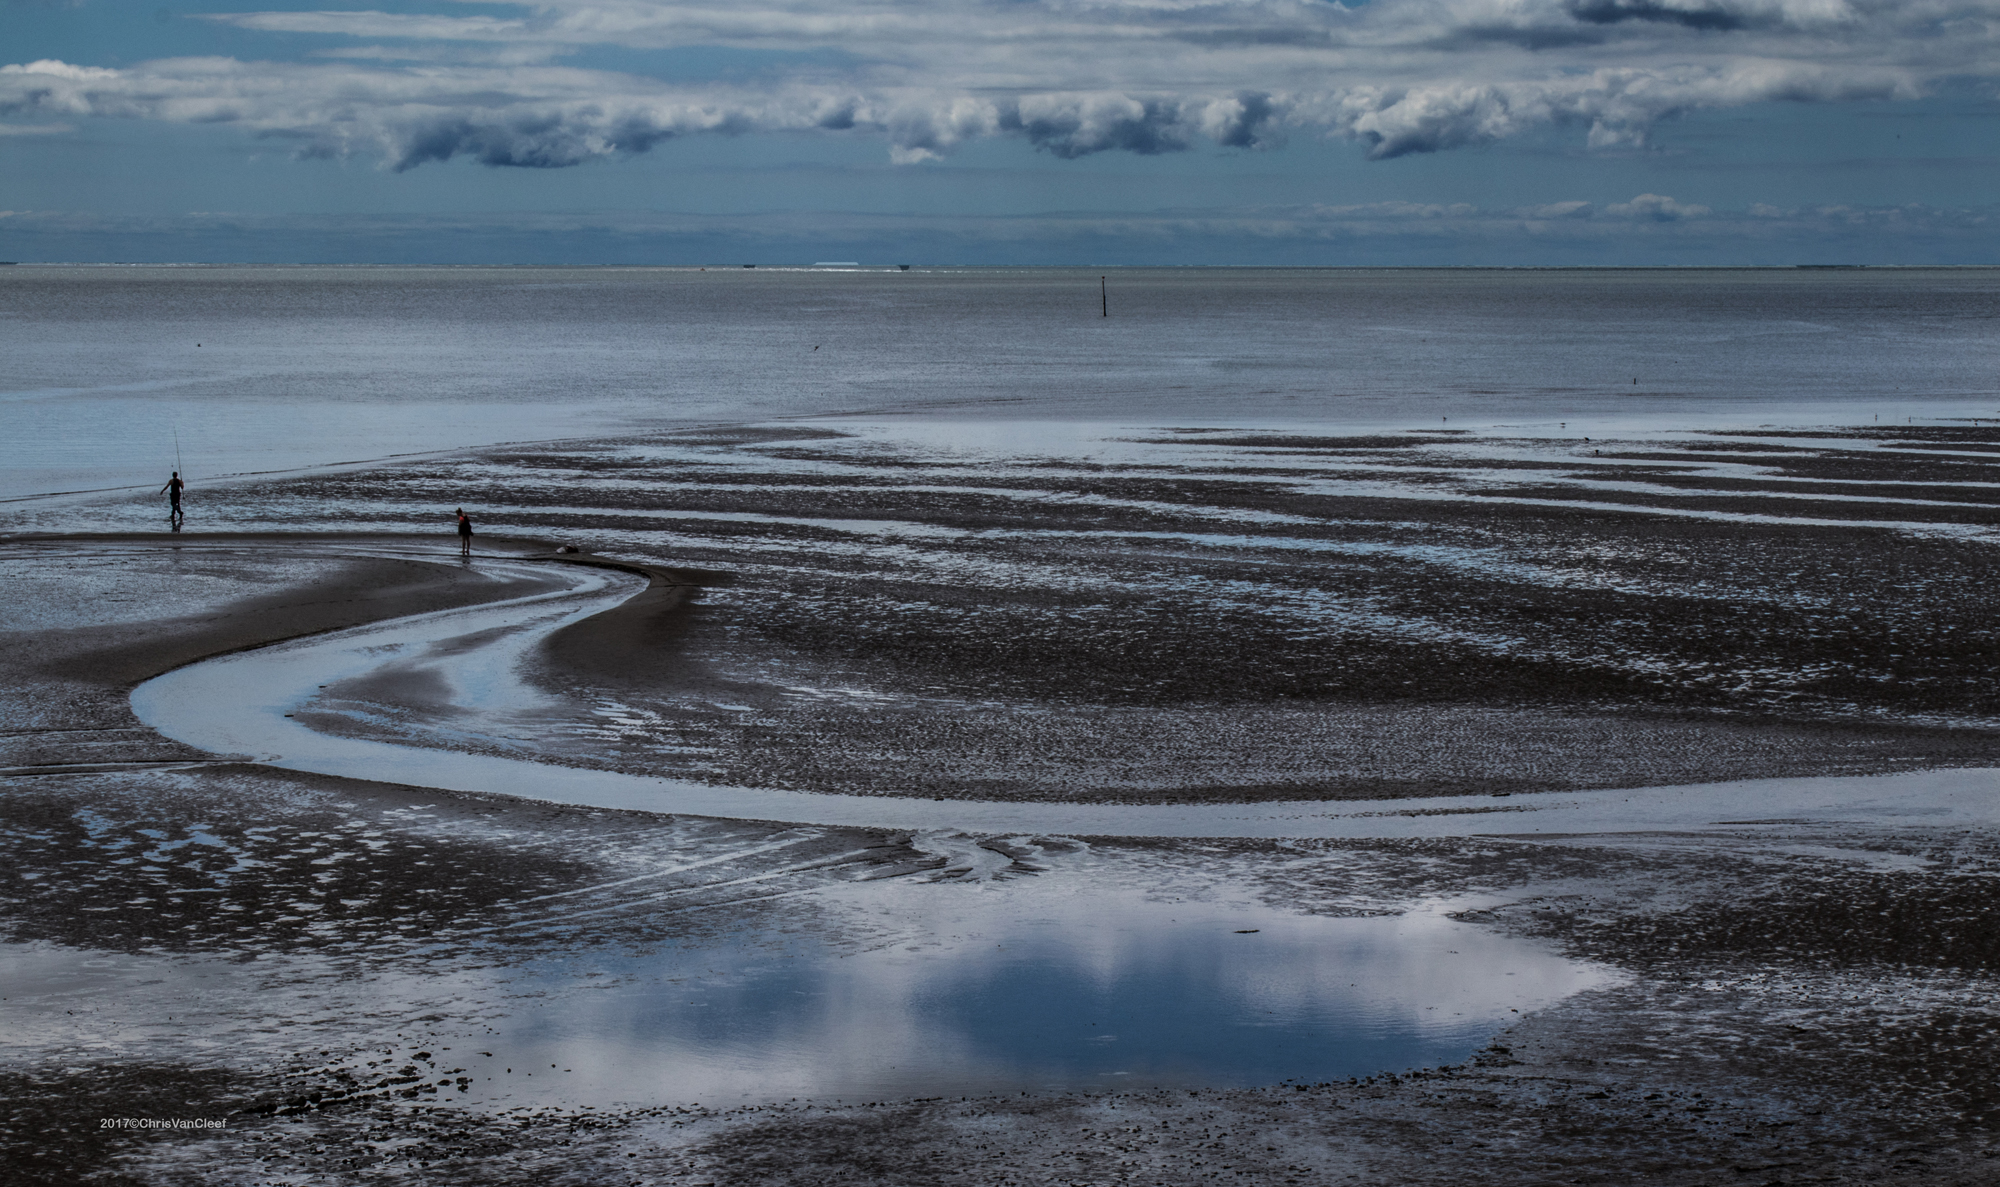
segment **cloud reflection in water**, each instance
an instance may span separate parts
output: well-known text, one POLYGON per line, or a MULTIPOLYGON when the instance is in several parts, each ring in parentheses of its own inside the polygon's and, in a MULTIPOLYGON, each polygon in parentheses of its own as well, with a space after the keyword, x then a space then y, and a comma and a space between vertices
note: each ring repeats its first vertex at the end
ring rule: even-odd
MULTIPOLYGON (((797 1097, 863 1099, 1140 1085, 1256 1085, 1291 1079, 1314 1081, 1463 1060, 1514 1015, 1608 981, 1606 972, 1425 910, 1402 916, 1331 918, 1291 915, 1254 904, 1165 901, 1060 876, 976 887, 946 884, 833 890, 828 906, 888 925, 891 936, 845 953, 796 936, 744 933, 721 947, 674 947, 631 961, 618 985, 523 1010, 489 1039, 496 1064, 516 1068, 474 1086, 482 1096, 593 1102, 726 1104, 797 1097)), ((546 970, 549 986, 575 983, 576 967, 546 970)), ((539 975, 513 983, 515 992, 538 992, 539 975)))

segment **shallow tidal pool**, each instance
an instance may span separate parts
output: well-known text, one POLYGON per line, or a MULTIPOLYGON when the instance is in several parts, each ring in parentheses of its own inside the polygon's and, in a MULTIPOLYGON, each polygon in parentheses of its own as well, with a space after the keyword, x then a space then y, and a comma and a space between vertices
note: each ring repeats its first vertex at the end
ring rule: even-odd
POLYGON ((812 934, 745 933, 719 945, 672 946, 614 963, 546 962, 520 971, 503 990, 518 1003, 471 1051, 460 1045, 450 1058, 474 1078, 460 1099, 530 1102, 733 1105, 750 1101, 816 1098, 850 1102, 994 1092, 1312 1082, 1463 1061, 1521 1013, 1611 980, 1605 971, 1422 909, 1403 915, 1330 918, 1296 915, 1259 905, 1161 900, 1128 890, 932 884, 894 888, 894 905, 860 887, 832 894, 828 920, 844 931, 848 912, 882 913, 896 932, 857 946, 833 946, 812 934))

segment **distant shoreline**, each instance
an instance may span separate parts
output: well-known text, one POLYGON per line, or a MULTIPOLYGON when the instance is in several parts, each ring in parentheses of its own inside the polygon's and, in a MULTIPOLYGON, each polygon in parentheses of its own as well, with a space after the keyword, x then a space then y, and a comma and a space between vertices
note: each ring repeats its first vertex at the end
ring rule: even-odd
POLYGON ((540 271, 578 270, 596 272, 641 271, 706 272, 727 275, 749 270, 766 273, 816 272, 821 273, 1041 272, 1242 271, 1316 273, 1380 273, 1575 272, 1592 273, 1849 272, 2000 271, 2000 264, 1871 262, 1863 263, 1654 264, 1269 264, 1247 263, 913 263, 874 262, 840 263, 793 262, 627 263, 622 262, 480 263, 463 262, 246 260, 168 260, 134 261, 41 260, 0 261, 0 266, 87 269, 262 269, 540 271))

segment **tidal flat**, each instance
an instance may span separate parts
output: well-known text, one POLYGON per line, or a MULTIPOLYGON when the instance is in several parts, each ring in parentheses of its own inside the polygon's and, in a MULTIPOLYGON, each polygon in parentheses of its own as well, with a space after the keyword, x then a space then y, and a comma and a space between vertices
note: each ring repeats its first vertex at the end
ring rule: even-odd
POLYGON ((1261 1183, 1832 1182, 1987 1183, 1996 1172, 1996 928, 1994 501, 2000 430, 1974 425, 1474 432, 1107 425, 969 446, 962 425, 866 418, 717 428, 479 451, 365 470, 248 479, 204 489, 185 534, 150 531, 156 508, 126 494, 88 496, 86 514, 119 534, 76 537, 77 504, 11 504, 5 609, 5 1148, 22 1181, 133 1183, 1261 1183), (285 767, 285 754, 200 749, 146 726, 133 690, 205 656, 563 593, 570 555, 629 565, 633 608, 530 628, 442 629, 282 708, 299 729, 437 756, 482 756, 724 788, 924 804, 929 827, 739 818, 459 791, 285 767), (1179 836, 947 827, 955 804, 1020 812, 1307 804, 1373 823, 1348 835, 1179 836), (1667 824, 1524 832, 1519 821, 1553 799, 1719 783, 1741 796, 1667 824), (1764 811, 1757 780, 1808 778, 1835 789, 1811 810, 1764 811), (438 511, 465 504, 482 526, 475 558, 461 565, 438 511), (1882 810, 1869 779, 1930 774, 1939 790, 1882 810), (117 1118, 220 1119, 218 1129, 104 1128, 117 1118))

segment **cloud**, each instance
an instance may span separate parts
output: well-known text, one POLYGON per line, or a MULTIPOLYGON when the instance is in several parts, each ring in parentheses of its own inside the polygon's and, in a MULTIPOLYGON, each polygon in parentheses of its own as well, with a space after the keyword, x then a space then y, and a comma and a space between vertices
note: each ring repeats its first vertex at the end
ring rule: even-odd
POLYGON ((204 19, 299 44, 308 60, 166 59, 113 70, 46 61, 0 67, 0 116, 227 122, 295 143, 305 155, 373 155, 393 170, 462 156, 497 166, 562 167, 645 149, 677 135, 805 131, 881 135, 897 162, 922 162, 977 137, 1017 137, 1063 159, 1114 151, 1151 155, 1207 147, 1256 151, 1300 133, 1352 138, 1375 160, 1491 143, 1544 127, 1575 128, 1592 149, 1643 147, 1653 124, 1691 112, 1757 103, 1911 99, 1951 79, 2000 76, 2000 0, 1379 0, 1353 8, 1326 0, 736 0, 542 0, 514 15, 345 11, 215 13, 204 19), (589 48, 613 48, 640 62, 647 51, 709 48, 761 64, 754 84, 552 66, 589 48))
POLYGON ((70 65, 58 60, 44 59, 21 65, 0 65, 0 77, 15 76, 27 80, 35 76, 74 82, 85 81, 106 81, 118 78, 120 73, 112 69, 70 65))
POLYGON ((575 52, 573 47, 530 44, 506 45, 416 44, 403 43, 392 45, 379 44, 322 48, 307 54, 309 58, 377 62, 404 62, 491 65, 517 65, 538 64, 558 59, 575 52))
POLYGON ((1694 3, 1651 0, 1569 0, 1564 7, 1576 20, 1596 24, 1611 24, 1632 20, 1672 23, 1695 29, 1712 30, 1734 30, 1746 27, 1747 19, 1735 6, 1703 0, 1694 3))
POLYGON ((1657 222, 1666 222, 1705 217, 1714 212, 1707 206, 1681 203, 1669 196, 1648 193, 1637 196, 1628 202, 1611 204, 1605 207, 1605 213, 1614 218, 1625 218, 1657 222))
POLYGON ((1587 218, 1592 212, 1592 203, 1580 200, 1570 200, 1519 208, 1511 212, 1520 218, 1538 221, 1587 218))

